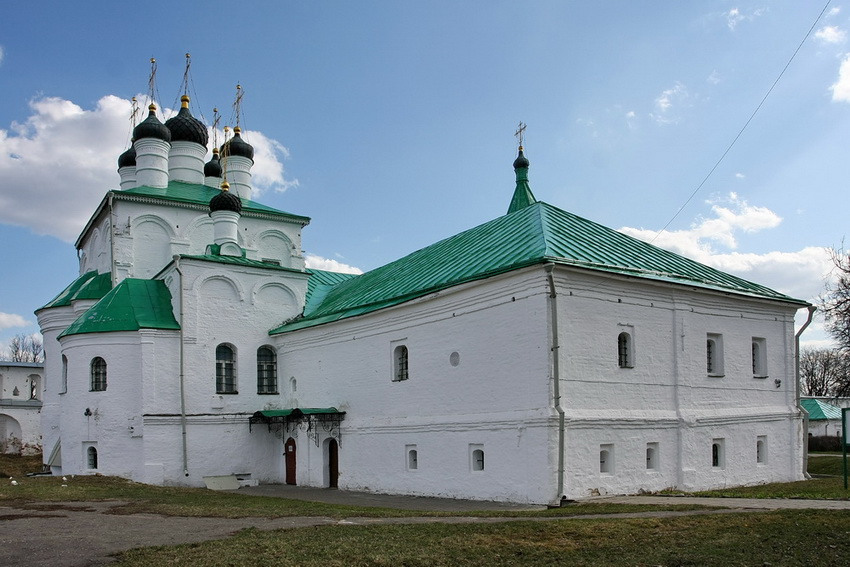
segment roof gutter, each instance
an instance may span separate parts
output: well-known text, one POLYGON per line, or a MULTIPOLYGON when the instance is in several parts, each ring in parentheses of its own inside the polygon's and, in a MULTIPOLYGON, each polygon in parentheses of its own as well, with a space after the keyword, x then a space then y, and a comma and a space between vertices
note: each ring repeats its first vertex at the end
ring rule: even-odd
POLYGON ((561 405, 559 351, 560 347, 558 325, 557 293, 553 275, 555 264, 550 262, 545 265, 545 269, 549 286, 549 299, 551 330, 552 374, 553 386, 553 407, 558 414, 558 454, 557 489, 553 506, 562 506, 566 501, 564 490, 565 452, 565 413, 561 405))
POLYGON ((802 334, 811 323, 815 312, 817 308, 812 305, 808 305, 808 317, 806 321, 795 335, 795 376, 796 380, 795 397, 795 401, 797 408, 801 411, 803 418, 803 437, 802 441, 803 445, 803 473, 806 478, 811 478, 807 472, 808 466, 808 437, 809 415, 807 411, 802 405, 800 400, 801 396, 800 356, 800 338, 802 334))
POLYGON ((187 446, 187 423, 185 393, 185 372, 184 349, 184 325, 185 327, 184 315, 183 274, 179 266, 180 256, 175 254, 173 258, 175 269, 179 276, 179 332, 179 374, 181 418, 182 458, 183 470, 184 476, 189 477, 188 465, 187 446))

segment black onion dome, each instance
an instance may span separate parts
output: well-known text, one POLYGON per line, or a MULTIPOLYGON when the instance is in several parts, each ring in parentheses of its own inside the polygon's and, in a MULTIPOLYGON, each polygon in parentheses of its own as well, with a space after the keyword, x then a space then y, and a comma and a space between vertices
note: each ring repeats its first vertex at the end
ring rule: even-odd
POLYGON ((131 145, 128 149, 119 156, 118 161, 118 165, 119 169, 125 167, 136 167, 136 152, 134 146, 131 145))
POLYGON ((234 137, 222 146, 222 154, 226 156, 241 156, 253 160, 254 152, 254 148, 241 138, 241 129, 237 126, 234 130, 234 137))
POLYGON ((208 142, 208 132, 205 126, 200 121, 193 117, 188 107, 189 97, 184 94, 181 98, 181 108, 177 115, 166 121, 165 126, 171 131, 171 141, 184 141, 193 142, 201 145, 206 146, 208 142))
POLYGON ((218 211, 232 211, 237 213, 241 213, 242 207, 242 203, 240 198, 225 188, 223 188, 220 192, 211 199, 209 205, 210 209, 210 213, 218 211))
POLYGON ((222 169, 219 156, 218 149, 214 147, 212 158, 204 166, 204 177, 215 177, 219 178, 222 177, 222 169))
POLYGON ((171 139, 171 132, 163 123, 158 120, 155 114, 156 106, 152 103, 149 107, 149 116, 135 127, 133 131, 133 139, 138 140, 146 138, 156 138, 170 143, 171 139))
POLYGON ((530 164, 529 160, 524 156, 522 146, 519 147, 519 152, 518 156, 513 163, 514 169, 523 168, 528 168, 530 164))

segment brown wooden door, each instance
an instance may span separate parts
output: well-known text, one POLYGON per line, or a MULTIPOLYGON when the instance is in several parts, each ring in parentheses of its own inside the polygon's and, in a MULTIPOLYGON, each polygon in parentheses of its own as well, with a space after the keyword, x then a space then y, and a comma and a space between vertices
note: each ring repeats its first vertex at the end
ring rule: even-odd
POLYGON ((286 467, 285 482, 289 485, 296 485, 296 447, 295 440, 291 437, 287 439, 284 447, 285 449, 285 461, 286 467))
POLYGON ((334 439, 330 439, 328 446, 328 460, 329 482, 329 488, 338 488, 338 442, 334 439))

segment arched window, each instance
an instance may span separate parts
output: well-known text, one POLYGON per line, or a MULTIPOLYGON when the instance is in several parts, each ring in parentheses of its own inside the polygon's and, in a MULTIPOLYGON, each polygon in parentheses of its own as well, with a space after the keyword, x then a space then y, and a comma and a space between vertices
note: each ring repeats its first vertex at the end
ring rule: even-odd
POLYGON ((752 340, 752 363, 753 375, 754 377, 763 378, 767 377, 767 367, 766 344, 766 340, 763 338, 754 338, 752 340))
POLYGON ((394 368, 393 381, 401 381, 409 379, 409 359, 408 350, 405 345, 400 345, 394 348, 394 368))
POLYGON ((646 450, 646 470, 658 470, 658 443, 647 443, 646 450))
POLYGON ((610 468, 611 464, 610 453, 608 449, 600 449, 600 473, 610 473, 610 468))
POLYGON ((107 388, 107 365, 104 359, 100 357, 95 357, 91 363, 91 385, 90 387, 91 391, 105 391, 107 388))
POLYGON ((712 442, 712 451, 711 455, 712 461, 712 467, 715 468, 723 469, 725 466, 724 443, 724 439, 714 439, 712 442))
POLYGON ((266 345, 257 349, 257 394, 274 394, 278 393, 277 378, 276 354, 274 350, 266 345))
POLYGON ((97 449, 90 445, 87 449, 87 465, 89 469, 98 469, 98 460, 97 449))
POLYGON ((60 388, 59 393, 66 393, 67 391, 68 364, 68 359, 63 353, 62 358, 62 371, 60 388))
POLYGON ((708 334, 706 344, 706 366, 707 374, 720 377, 723 375, 723 346, 722 335, 716 334, 708 334))
POLYGON ((231 346, 224 344, 219 344, 216 349, 216 393, 221 394, 233 394, 238 393, 236 389, 235 362, 235 353, 231 346))
POLYGON ((417 450, 414 445, 414 448, 409 447, 407 453, 407 466, 408 470, 418 470, 418 454, 417 450))
POLYGON ((621 368, 633 368, 633 363, 632 340, 630 333, 623 331, 618 336, 618 366, 621 368))

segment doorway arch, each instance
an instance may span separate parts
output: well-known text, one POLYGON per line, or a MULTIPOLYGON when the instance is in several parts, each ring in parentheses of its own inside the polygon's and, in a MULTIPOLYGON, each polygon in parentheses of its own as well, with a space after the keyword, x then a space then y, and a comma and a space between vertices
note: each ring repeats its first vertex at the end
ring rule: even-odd
POLYGON ((325 483, 328 488, 338 488, 339 467, 338 466, 338 450, 339 446, 337 440, 332 438, 325 442, 325 483))

